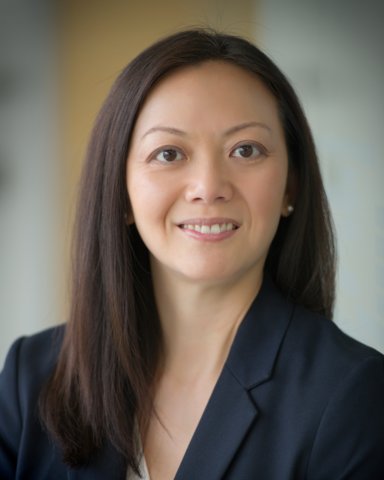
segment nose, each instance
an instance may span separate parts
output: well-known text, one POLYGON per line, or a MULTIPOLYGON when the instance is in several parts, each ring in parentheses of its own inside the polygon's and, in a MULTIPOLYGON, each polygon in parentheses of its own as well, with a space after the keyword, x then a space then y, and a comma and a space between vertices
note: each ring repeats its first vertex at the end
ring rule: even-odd
POLYGON ((206 204, 208 205, 217 202, 225 202, 230 200, 233 196, 233 187, 229 175, 224 166, 218 158, 209 158, 205 157, 196 162, 195 167, 187 186, 185 190, 185 199, 189 202, 206 204))

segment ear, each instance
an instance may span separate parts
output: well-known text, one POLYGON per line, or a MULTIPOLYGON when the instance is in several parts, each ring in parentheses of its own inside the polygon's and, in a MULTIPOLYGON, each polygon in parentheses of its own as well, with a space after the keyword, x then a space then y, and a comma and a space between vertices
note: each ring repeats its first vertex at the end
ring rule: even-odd
POLYGON ((295 207, 298 189, 298 172, 295 170, 289 170, 287 178, 285 193, 283 199, 281 211, 281 216, 287 217, 291 215, 295 207))

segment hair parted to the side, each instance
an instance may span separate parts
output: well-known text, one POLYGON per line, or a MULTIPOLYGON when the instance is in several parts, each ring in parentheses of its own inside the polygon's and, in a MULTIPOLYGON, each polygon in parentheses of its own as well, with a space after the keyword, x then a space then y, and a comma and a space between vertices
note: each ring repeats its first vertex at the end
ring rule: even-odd
POLYGON ((244 39, 205 28, 198 28, 179 32, 157 42, 138 55, 122 72, 114 84, 96 120, 82 173, 73 245, 73 278, 70 316, 56 370, 44 386, 39 399, 39 410, 42 424, 63 449, 63 460, 72 467, 82 467, 97 453, 105 442, 109 442, 125 456, 128 466, 137 473, 139 454, 135 423, 137 418, 144 442, 149 417, 153 412, 151 386, 161 354, 162 337, 153 294, 147 250, 134 226, 126 227, 124 219, 129 203, 126 184, 126 163, 130 138, 139 110, 148 93, 159 78, 176 69, 209 61, 226 61, 258 76, 276 97, 287 146, 290 168, 298 173, 298 190, 294 214, 281 220, 266 261, 265 270, 286 298, 310 310, 332 318, 334 299, 336 254, 332 223, 311 132, 297 97, 285 76, 263 52, 244 39))

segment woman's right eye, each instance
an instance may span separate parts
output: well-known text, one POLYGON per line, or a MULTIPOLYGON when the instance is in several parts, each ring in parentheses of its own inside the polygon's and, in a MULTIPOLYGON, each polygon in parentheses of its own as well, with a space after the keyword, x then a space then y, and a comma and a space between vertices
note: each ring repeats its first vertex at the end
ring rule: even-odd
POLYGON ((154 158, 159 161, 165 163, 171 163, 175 161, 179 160, 184 157, 183 156, 179 151, 172 149, 166 149, 158 152, 154 158))

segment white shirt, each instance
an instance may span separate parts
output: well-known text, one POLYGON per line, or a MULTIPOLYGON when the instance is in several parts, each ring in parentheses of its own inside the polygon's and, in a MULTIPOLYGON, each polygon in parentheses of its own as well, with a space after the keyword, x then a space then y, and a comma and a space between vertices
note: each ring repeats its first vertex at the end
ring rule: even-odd
POLYGON ((126 480, 150 480, 150 478, 148 470, 143 451, 140 435, 138 425, 136 421, 135 424, 135 432, 136 440, 138 443, 140 447, 141 457, 139 467, 140 473, 144 476, 141 478, 136 474, 129 469, 127 472, 126 480))
POLYGON ((145 459, 144 455, 141 456, 140 466, 139 468, 141 473, 143 474, 143 478, 142 479, 133 472, 127 472, 127 475, 126 480, 150 480, 150 479, 145 459))

